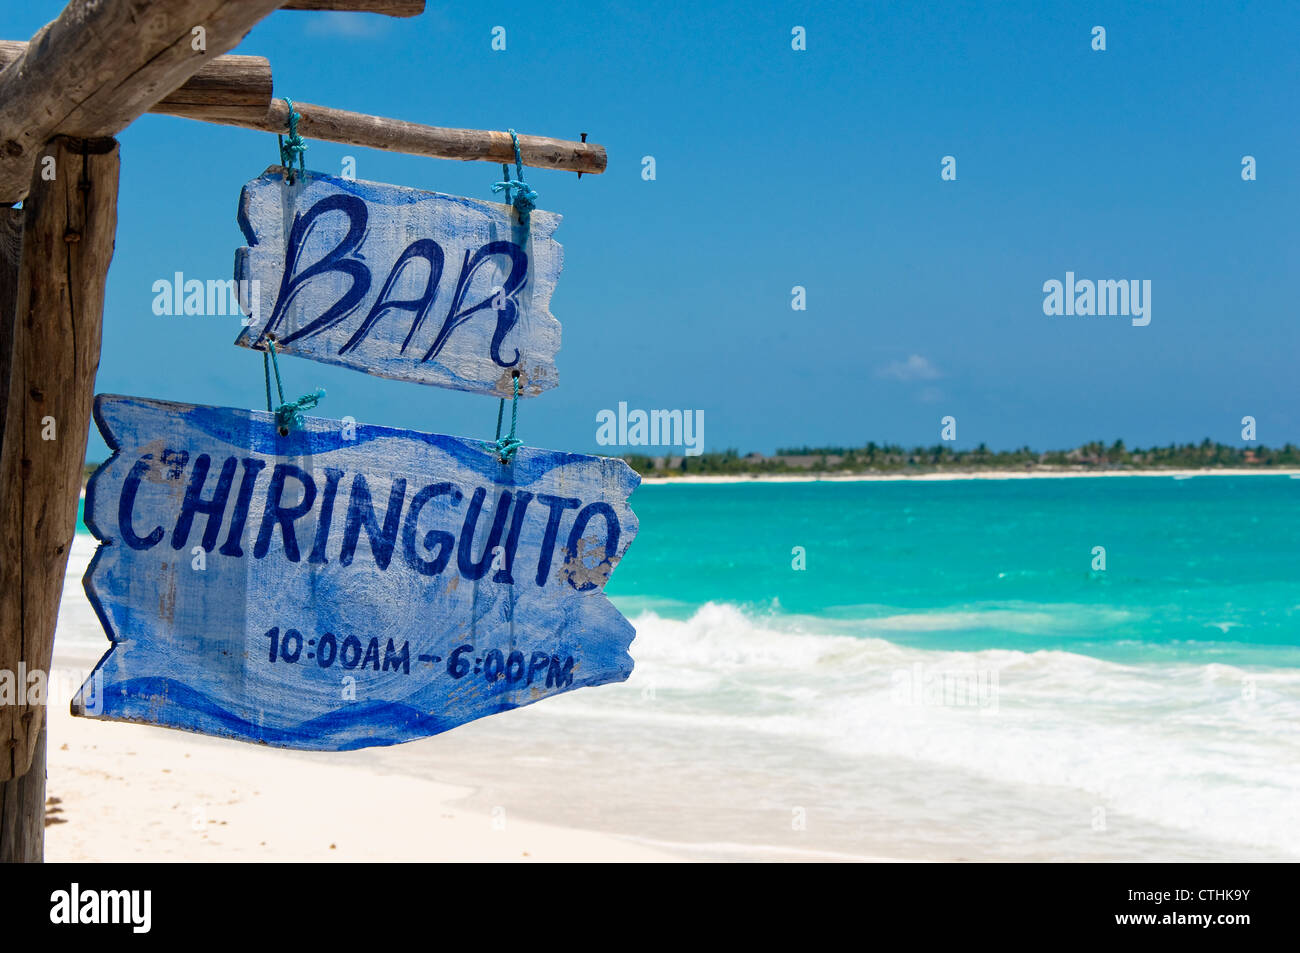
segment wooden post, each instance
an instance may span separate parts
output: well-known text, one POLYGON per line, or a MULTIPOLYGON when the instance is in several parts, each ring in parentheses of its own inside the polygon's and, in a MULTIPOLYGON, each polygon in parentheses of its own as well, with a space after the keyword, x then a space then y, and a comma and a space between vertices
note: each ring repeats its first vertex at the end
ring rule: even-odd
MULTIPOLYGON (((0 211, 0 449, 4 443, 4 424, 12 360, 12 348, 17 302, 24 212, 20 209, 4 206, 0 211)), ((4 490, 0 489, 0 499, 4 490)))
MULTIPOLYGON (((95 376, 99 359, 104 286, 114 243, 119 166, 117 144, 113 139, 78 140, 58 136, 39 154, 23 213, 22 251, 9 360, 9 377, 0 460, 0 670, 46 673, 47 687, 55 626, 69 549, 74 535, 95 376)), ((21 779, 30 772, 44 781, 44 704, 28 704, 27 686, 19 682, 17 704, 0 705, 0 779, 21 779)), ((33 829, 43 830, 43 796, 35 777, 12 793, 7 785, 0 820, 0 844, 14 844, 15 855, 32 860, 33 829)))
MULTIPOLYGON (((30 770, 22 776, 0 782, 0 863, 41 861, 43 854, 43 808, 45 784, 43 752, 45 734, 42 728, 33 759, 34 764, 39 759, 40 770, 30 770)), ((4 420, 11 369, 13 336, 17 301, 23 220, 22 209, 0 208, 0 421, 4 420)), ((5 435, 0 428, 0 448, 5 435)))
POLYGON ((0 782, 0 863, 39 863, 43 861, 46 775, 46 727, 42 725, 33 754, 32 767, 27 773, 17 778, 0 782))

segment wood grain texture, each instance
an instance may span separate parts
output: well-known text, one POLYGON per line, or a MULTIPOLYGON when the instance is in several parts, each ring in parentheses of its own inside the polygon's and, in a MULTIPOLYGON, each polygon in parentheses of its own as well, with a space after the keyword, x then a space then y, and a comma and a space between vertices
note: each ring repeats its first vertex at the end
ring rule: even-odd
MULTIPOLYGON (((256 122, 264 120, 272 98, 273 81, 270 61, 263 57, 227 54, 217 57, 205 65, 179 88, 151 107, 150 112, 198 119, 218 117, 256 122)), ((17 60, 27 49, 28 42, 0 40, 0 70, 17 60)))
POLYGON ((422 14, 425 9, 425 0, 288 0, 281 8, 287 10, 312 11, 338 11, 361 12, 405 18, 422 14))
MULTIPOLYGON (((438 158, 503 163, 513 162, 513 142, 507 132, 436 127, 303 103, 294 103, 301 117, 299 131, 307 138, 438 158)), ((261 57, 226 55, 214 58, 177 89, 149 107, 148 111, 214 123, 277 133, 287 131, 289 111, 285 100, 272 98, 272 75, 269 61, 261 57)), ((607 168, 607 153, 602 145, 521 134, 520 153, 526 166, 599 174, 607 168)), ((0 41, 0 69, 18 61, 30 45, 20 41, 0 41)), ((0 89, 5 76, 0 72, 0 89)))
MULTIPOLYGON (((0 670, 48 673, 68 551, 74 534, 95 375, 99 360, 104 285, 114 243, 119 163, 115 141, 59 139, 48 145, 58 173, 48 182, 37 170, 24 209, 24 229, 3 443, 0 447, 0 565, 0 670)), ((28 705, 25 691, 14 705, 0 705, 0 779, 21 776, 30 767, 44 715, 44 704, 28 705)))
POLYGON ((74 714, 159 725, 283 747, 336 750, 405 742, 580 687, 627 679, 633 628, 604 596, 603 587, 639 529, 626 500, 640 480, 622 460, 524 448, 505 466, 477 440, 313 418, 287 437, 279 437, 272 414, 100 395, 94 416, 114 455, 92 478, 86 496, 86 522, 101 544, 86 574, 86 590, 113 646, 74 701, 74 714))
MULTIPOLYGON (((19 776, 0 781, 0 863, 37 862, 43 860, 43 808, 45 781, 44 733, 42 728, 33 757, 33 768, 19 776)), ((20 209, 0 208, 0 449, 4 441, 3 421, 12 364, 12 349, 20 268, 23 213, 20 209)), ((5 646, 6 636, 0 631, 0 656, 17 658, 22 648, 14 637, 14 645, 5 646)), ((0 777, 4 777, 12 769, 0 768, 0 777)), ((0 751, 6 754, 0 761, 8 761, 6 744, 0 751)), ((0 501, 6 489, 0 485, 0 501)))
POLYGON ((188 80, 205 65, 235 46, 254 24, 281 5, 278 0, 71 0, 57 19, 40 30, 20 58, 0 72, 0 205, 21 200, 40 149, 56 134, 90 137, 112 136, 188 80), (194 50, 194 29, 202 26, 205 50, 194 50))
POLYGON ((46 778, 46 728, 42 725, 33 753, 32 766, 23 776, 0 782, 0 863, 39 863, 43 861, 46 778))
POLYGON ((502 397, 513 397, 516 375, 523 396, 534 396, 559 383, 554 359, 560 345, 560 323, 550 314, 549 304, 562 267, 562 247, 552 238, 561 217, 535 209, 526 229, 508 205, 308 172, 288 185, 283 170, 275 167, 243 187, 238 221, 250 245, 237 251, 235 279, 252 292, 257 313, 235 343, 263 350, 270 335, 278 351, 386 377, 502 397))
MULTIPOLYGON (((23 224, 24 215, 21 209, 0 206, 0 448, 3 447, 5 436, 4 428, 13 355, 13 345, 20 271, 23 224)), ((6 488, 0 484, 0 501, 4 498, 6 488)), ((4 503, 0 502, 0 512, 4 503)))
MULTIPOLYGON (((294 101, 295 109, 300 114, 299 133, 308 138, 438 158, 497 163, 514 163, 513 142, 508 132, 436 127, 294 101)), ((522 161, 526 166, 597 174, 605 171, 607 163, 606 149, 598 144, 519 134, 522 161)), ((279 133, 288 130, 289 107, 283 99, 273 99, 268 114, 258 122, 206 116, 195 117, 218 123, 279 133)))

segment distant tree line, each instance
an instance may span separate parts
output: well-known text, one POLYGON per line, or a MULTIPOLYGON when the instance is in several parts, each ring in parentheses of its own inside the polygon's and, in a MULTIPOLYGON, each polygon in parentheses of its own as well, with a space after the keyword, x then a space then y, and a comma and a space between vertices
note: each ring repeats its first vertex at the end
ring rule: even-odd
POLYGON ((787 474, 916 473, 952 471, 1022 471, 1040 468, 1071 468, 1105 470, 1252 468, 1300 468, 1300 448, 1289 442, 1280 448, 1231 446, 1206 439, 1201 442, 1128 449, 1121 439, 1108 444, 1097 440, 1069 450, 1035 451, 1026 446, 1015 450, 992 451, 983 443, 973 449, 956 449, 946 443, 908 449, 898 444, 878 444, 873 441, 859 447, 831 446, 780 448, 772 457, 755 453, 743 456, 735 449, 698 455, 653 457, 645 454, 624 454, 623 459, 642 475, 742 475, 787 474))
MULTIPOLYGON (((1264 446, 1246 448, 1216 443, 1207 438, 1201 442, 1129 450, 1121 439, 1108 445, 1097 440, 1070 450, 1035 451, 1026 446, 1016 450, 990 451, 984 443, 973 449, 961 450, 944 443, 908 449, 898 444, 878 444, 873 441, 859 447, 832 446, 780 448, 772 457, 754 453, 743 456, 735 449, 698 455, 653 457, 645 454, 625 454, 622 458, 641 475, 749 475, 892 473, 918 473, 952 471, 1022 471, 1040 468, 1117 469, 1121 470, 1245 468, 1300 468, 1300 448, 1290 442, 1277 449, 1264 446)), ((88 479, 100 464, 91 462, 84 466, 83 479, 88 479)))

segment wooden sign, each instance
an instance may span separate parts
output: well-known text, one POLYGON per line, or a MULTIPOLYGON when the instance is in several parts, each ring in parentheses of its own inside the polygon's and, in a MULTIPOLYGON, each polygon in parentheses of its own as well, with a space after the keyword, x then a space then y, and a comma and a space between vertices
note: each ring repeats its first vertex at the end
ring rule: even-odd
POLYGON ((633 628, 604 596, 602 589, 639 528, 626 500, 640 480, 622 460, 523 448, 507 466, 475 440, 306 417, 304 428, 281 438, 269 413, 99 395, 94 416, 114 455, 91 478, 85 501, 86 522, 100 542, 84 585, 113 645, 74 701, 74 714, 160 725, 284 747, 339 750, 409 741, 567 691, 628 678, 633 628))
POLYGON ((271 334, 279 351, 386 377, 505 397, 513 396, 513 377, 517 371, 523 396, 534 396, 559 383, 554 361, 560 342, 560 324, 549 312, 549 302, 562 267, 562 248, 552 237, 561 216, 534 209, 526 229, 508 205, 306 172, 289 185, 282 170, 275 167, 243 187, 238 221, 250 245, 237 251, 235 273, 251 322, 235 343, 261 349, 271 334))

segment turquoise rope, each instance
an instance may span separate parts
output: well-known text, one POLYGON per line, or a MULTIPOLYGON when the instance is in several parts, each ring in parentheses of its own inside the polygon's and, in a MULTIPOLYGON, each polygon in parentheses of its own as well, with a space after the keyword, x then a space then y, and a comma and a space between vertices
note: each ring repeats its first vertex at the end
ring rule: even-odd
POLYGON ((499 406, 496 441, 483 443, 485 449, 494 451, 502 464, 508 464, 512 462, 518 449, 522 446, 522 442, 517 437, 517 415, 518 401, 520 394, 520 381, 517 373, 513 378, 512 412, 510 434, 506 437, 501 437, 504 407, 504 398, 500 401, 499 406))
MULTIPOLYGON (((266 390, 267 408, 267 412, 273 412, 273 404, 271 392, 271 380, 270 363, 268 354, 265 350, 263 354, 264 360, 264 370, 266 390)), ((277 370, 277 381, 278 379, 278 368, 277 370)))
POLYGON ((268 338, 264 355, 264 367, 268 412, 275 415, 278 430, 282 436, 286 436, 291 432, 302 428, 304 421, 303 411, 314 408, 327 394, 323 387, 290 403, 285 401, 274 341, 268 338), (271 369, 274 369, 277 392, 279 396, 279 406, 273 407, 271 388, 271 369))
POLYGON ((289 172, 289 182, 293 183, 293 165, 296 157, 299 172, 305 174, 305 168, 303 156, 307 148, 306 142, 299 134, 297 130, 300 115, 296 110, 291 99, 284 97, 289 110, 289 133, 287 143, 283 135, 279 136, 281 163, 289 172))
POLYGON ((289 432, 301 429, 304 424, 304 418, 303 411, 314 408, 325 395, 325 390, 321 388, 310 394, 305 395, 292 402, 281 405, 275 412, 278 431, 287 436, 289 432))
POLYGON ((531 211, 536 208, 536 201, 539 196, 524 180, 522 169, 522 161, 518 138, 515 130, 510 129, 515 154, 516 178, 499 182, 493 185, 493 192, 505 191, 507 202, 513 205, 519 217, 521 224, 528 225, 531 211))
MULTIPOLYGON (((266 356, 269 355, 271 365, 274 369, 276 384, 280 403, 284 404, 284 396, 281 379, 276 356, 274 341, 268 338, 267 343, 267 350, 264 354, 264 369, 266 365, 266 356)), ((267 389, 268 395, 268 411, 272 411, 270 399, 269 377, 267 389)))

